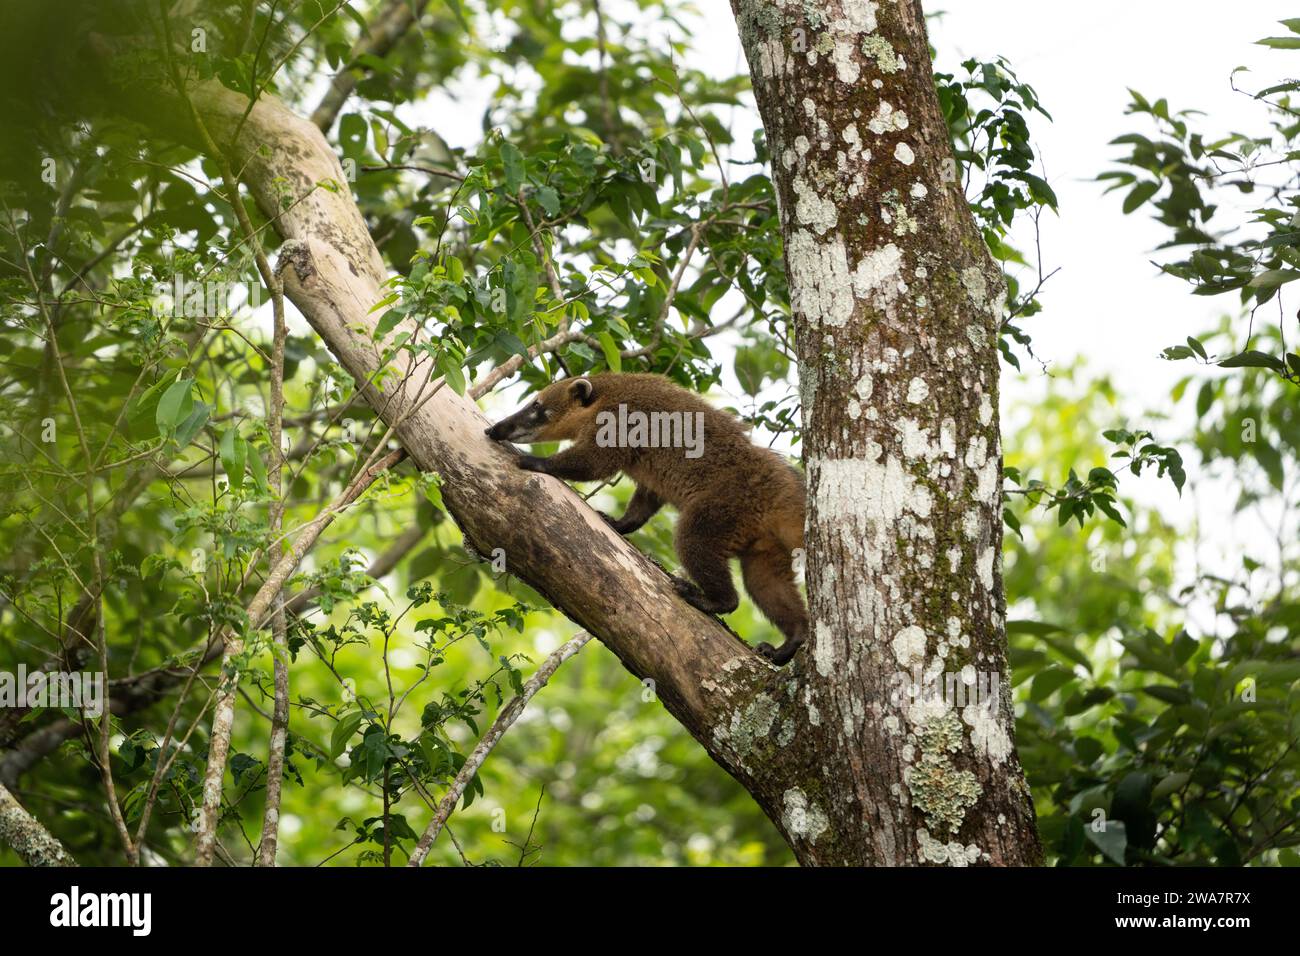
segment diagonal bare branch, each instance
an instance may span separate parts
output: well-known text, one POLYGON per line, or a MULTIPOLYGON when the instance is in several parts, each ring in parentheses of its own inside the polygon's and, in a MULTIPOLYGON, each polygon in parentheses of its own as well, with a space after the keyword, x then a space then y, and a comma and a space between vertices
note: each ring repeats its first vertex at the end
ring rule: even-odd
POLYGON ((531 679, 523 687, 522 691, 503 707, 491 726, 471 752, 439 804, 436 812, 417 844, 407 864, 414 867, 422 865, 430 849, 464 791, 492 750, 521 714, 531 699, 549 680, 562 663, 577 653, 592 637, 586 631, 579 633, 548 656, 531 679))

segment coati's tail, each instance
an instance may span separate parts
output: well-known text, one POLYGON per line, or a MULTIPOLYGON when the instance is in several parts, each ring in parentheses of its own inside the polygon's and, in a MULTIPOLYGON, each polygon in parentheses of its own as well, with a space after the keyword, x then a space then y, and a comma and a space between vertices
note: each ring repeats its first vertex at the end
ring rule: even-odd
POLYGON ((764 645, 759 647, 774 663, 781 664, 787 662, 805 639, 808 623, 806 607, 797 585, 793 568, 793 554, 776 541, 770 539, 740 556, 745 589, 755 604, 785 636, 785 642, 780 648, 771 649, 764 645))

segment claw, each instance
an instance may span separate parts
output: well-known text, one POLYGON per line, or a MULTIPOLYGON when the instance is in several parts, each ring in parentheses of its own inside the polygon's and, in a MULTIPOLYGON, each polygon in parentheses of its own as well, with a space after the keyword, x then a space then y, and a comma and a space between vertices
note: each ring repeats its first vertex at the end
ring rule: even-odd
POLYGON ((675 591, 685 600, 693 606, 708 613, 713 612, 704 605, 704 597, 698 586, 693 582, 680 577, 673 577, 673 586, 675 591))
POLYGON ((762 656, 777 667, 782 666, 790 660, 802 645, 801 641, 786 640, 781 646, 776 647, 765 642, 756 645, 755 650, 762 656))
POLYGON ((698 593, 698 587, 692 582, 680 577, 673 577, 673 586, 676 592, 683 597, 689 599, 698 593))

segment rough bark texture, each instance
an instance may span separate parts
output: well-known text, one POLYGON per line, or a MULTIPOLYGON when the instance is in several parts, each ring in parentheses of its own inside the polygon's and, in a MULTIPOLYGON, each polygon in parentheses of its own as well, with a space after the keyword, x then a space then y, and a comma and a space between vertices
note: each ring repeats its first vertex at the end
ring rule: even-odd
POLYGON ((0 842, 11 846, 21 859, 30 866, 55 867, 77 866, 76 862, 63 845, 54 837, 14 799, 12 795, 4 786, 0 784, 0 842))
POLYGON ((1001 280, 964 202, 934 87, 921 5, 915 0, 732 0, 771 154, 796 324, 809 496, 807 580, 813 626, 810 672, 802 697, 810 776, 822 782, 804 791, 825 833, 800 856, 810 862, 1031 864, 1041 858, 1031 801, 1015 751, 1003 614, 997 330, 1001 315, 1001 280), (967 691, 997 688, 990 707, 961 707, 898 693, 932 675, 949 675, 967 691))

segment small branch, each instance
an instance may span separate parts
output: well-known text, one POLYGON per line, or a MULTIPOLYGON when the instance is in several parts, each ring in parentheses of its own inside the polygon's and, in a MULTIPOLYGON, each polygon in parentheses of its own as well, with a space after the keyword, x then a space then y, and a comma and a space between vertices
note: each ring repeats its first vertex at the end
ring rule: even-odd
MULTIPOLYGON (((518 353, 495 368, 480 381, 466 391, 471 398, 477 399, 492 390, 499 382, 515 373, 524 364, 525 356, 518 353)), ((584 332, 573 330, 564 330, 528 348, 527 359, 531 360, 541 354, 553 352, 572 342, 583 340, 587 337, 584 332)))
POLYGON ((311 121, 324 133, 332 126, 338 114, 358 83, 356 62, 363 56, 384 57, 393 49, 414 23, 427 4, 427 0, 390 0, 379 14, 366 35, 358 38, 349 55, 349 61, 335 76, 326 92, 312 114, 311 121))
POLYGON ((432 178, 444 178, 456 182, 463 182, 465 177, 451 169, 445 168, 435 168, 428 165, 385 163, 381 165, 363 165, 359 167, 362 172, 406 171, 422 173, 432 178))
POLYGON ((596 34, 599 59, 598 79, 599 85, 599 93, 605 141, 617 154, 619 150, 613 140, 614 128, 614 119, 608 81, 608 54, 605 22, 600 0, 591 0, 596 20, 596 34))
POLYGON ((649 343, 642 348, 621 352, 622 358, 637 358, 652 355, 657 348, 662 338, 662 332, 682 279, 699 244, 703 230, 709 221, 705 221, 691 226, 691 236, 674 273, 662 307, 656 321, 653 334, 649 343))
POLYGON ((62 844, 18 803, 6 787, 0 784, 0 841, 9 845, 28 866, 61 867, 77 866, 76 861, 62 844))
MULTIPOLYGON (((286 631, 286 618, 280 592, 275 595, 277 607, 272 617, 274 700, 271 732, 266 769, 266 786, 262 830, 256 861, 259 866, 275 866, 286 745, 289 719, 288 645, 286 631)), ((284 487, 285 456, 283 447, 284 373, 287 335, 282 281, 277 273, 271 292, 273 303, 273 359, 271 368, 270 487, 274 496, 269 515, 269 531, 272 536, 278 536, 282 529, 285 506, 284 487)), ((282 542, 281 553, 289 551, 287 543, 282 542)), ((256 244, 256 236, 248 234, 247 238, 256 244)))
POLYGON ((33 731, 15 744, 12 748, 5 751, 0 759, 0 787, 16 788, 22 775, 32 766, 79 732, 81 723, 63 717, 56 721, 33 731))
POLYGON ((520 855, 517 867, 523 867, 527 861, 529 855, 540 851, 541 847, 533 848, 532 840, 545 792, 545 785, 543 784, 540 789, 536 806, 530 823, 530 827, 523 843, 519 845, 520 855))
POLYGON ((440 802, 437 811, 415 847, 407 865, 417 867, 422 865, 430 849, 464 791, 497 743, 522 712, 530 700, 545 684, 563 662, 578 652, 592 637, 583 630, 547 657, 534 675, 524 686, 522 692, 514 697, 501 711, 492 725, 473 750, 453 782, 450 789, 440 802))
MULTIPOLYGON (((254 632, 262 627, 281 589, 307 552, 338 514, 357 499, 381 473, 404 458, 406 451, 398 449, 363 470, 333 503, 303 528, 290 549, 277 562, 247 609, 249 631, 254 632)), ((203 810, 196 839, 196 865, 210 865, 215 846, 223 778, 228 755, 234 708, 234 696, 238 681, 223 673, 209 744, 209 762, 205 776, 203 810)), ((242 647, 242 641, 231 635, 224 641, 223 666, 234 656, 233 647, 242 647)))
POLYGON ((565 297, 554 264, 550 256, 546 251, 539 231, 528 207, 522 185, 517 194, 517 204, 529 230, 531 242, 535 253, 542 262, 547 276, 550 288, 557 302, 564 303, 565 297))
MULTIPOLYGON (((379 579, 386 576, 425 538, 428 529, 418 524, 413 524, 397 538, 389 548, 376 557, 365 573, 372 579, 379 579)), ((323 593, 319 587, 310 587, 294 595, 285 605, 285 610, 290 613, 301 614, 323 593)))
MULTIPOLYGON (((156 703, 183 680, 188 681, 193 674, 222 655, 223 643, 220 638, 209 646, 207 642, 191 651, 199 656, 194 665, 181 672, 174 666, 165 666, 144 672, 111 685, 108 706, 120 717, 156 703)), ((0 785, 14 788, 25 772, 79 732, 80 723, 61 718, 9 743, 0 760, 0 785)), ((428 530, 417 525, 410 528, 387 550, 378 556, 366 570, 366 576, 377 580, 389 574, 425 537, 428 530)), ((307 588, 285 603, 285 611, 295 614, 305 613, 321 594, 320 588, 307 588)))

